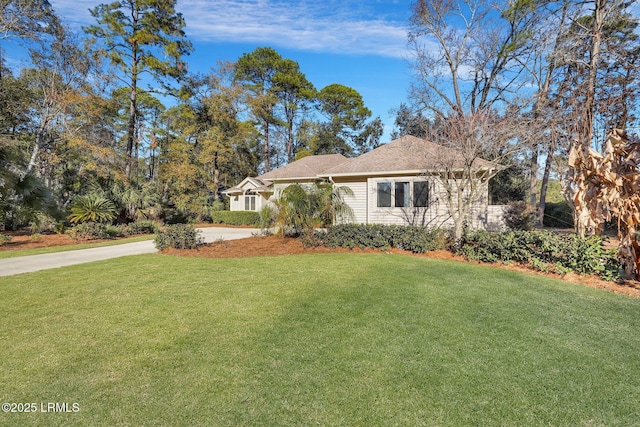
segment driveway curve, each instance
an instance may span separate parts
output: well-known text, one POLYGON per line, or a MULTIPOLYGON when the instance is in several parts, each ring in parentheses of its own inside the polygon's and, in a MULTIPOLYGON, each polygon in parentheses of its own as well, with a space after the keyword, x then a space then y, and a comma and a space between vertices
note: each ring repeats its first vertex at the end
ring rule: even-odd
MULTIPOLYGON (((153 240, 109 246, 55 253, 25 256, 0 260, 0 276, 6 276, 55 268, 126 256, 153 253, 157 252, 153 240)), ((249 237, 261 231, 259 229, 245 228, 207 227, 198 229, 206 242, 214 242, 220 240, 234 240, 249 237)))

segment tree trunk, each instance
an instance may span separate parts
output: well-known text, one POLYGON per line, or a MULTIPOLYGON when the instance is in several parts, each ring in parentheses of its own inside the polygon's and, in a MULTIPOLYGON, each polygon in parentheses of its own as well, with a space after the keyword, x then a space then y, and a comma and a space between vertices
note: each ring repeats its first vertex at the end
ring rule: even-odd
POLYGON ((263 147, 264 169, 265 173, 270 171, 270 158, 269 160, 270 155, 269 134, 269 124, 268 120, 265 120, 265 131, 263 147))
POLYGON ((36 165, 39 152, 44 143, 45 136, 45 130, 47 126, 47 121, 44 121, 39 128, 37 132, 35 141, 31 156, 30 155, 30 160, 25 171, 25 175, 26 174, 30 173, 36 165))
MULTIPOLYGON (((129 99, 129 112, 127 138, 125 172, 126 177, 130 180, 131 176, 133 147, 134 146, 136 135, 137 109, 137 94, 138 72, 138 57, 139 49, 138 44, 134 39, 131 43, 131 89, 129 99)), ((132 4, 132 21, 133 33, 136 34, 138 29, 138 11, 132 4)))
POLYGON ((532 150, 532 154, 530 168, 530 197, 529 204, 535 208, 537 204, 537 176, 539 165, 538 161, 539 153, 539 149, 538 144, 535 144, 532 150))
POLYGON ((137 77, 133 76, 132 75, 130 96, 128 128, 127 138, 126 155, 125 174, 128 179, 131 179, 132 159, 133 150, 135 139, 136 118, 137 112, 137 77))
POLYGON ((591 37, 592 41, 590 53, 589 75, 586 89, 585 100, 580 128, 580 134, 583 153, 585 159, 588 157, 593 135, 593 126, 595 102, 595 96, 599 58, 601 49, 602 35, 602 29, 606 15, 605 6, 608 0, 595 0, 594 18, 591 37))
POLYGON ((293 124, 292 120, 289 120, 288 127, 287 144, 286 148, 287 162, 290 163, 293 161, 293 124))
POLYGON ((544 224, 543 223, 545 210, 546 206, 546 197, 550 175, 551 167, 553 159, 553 154, 555 150, 555 140, 553 138, 546 158, 544 171, 541 184, 540 197, 538 208, 538 223, 541 228, 544 224))
POLYGON ((219 196, 220 176, 220 171, 218 161, 218 152, 216 152, 214 156, 213 167, 214 168, 213 173, 213 183, 215 194, 215 200, 217 201, 221 201, 219 196))
MULTIPOLYGON (((605 6, 608 0, 595 0, 594 11, 594 18, 591 33, 590 61, 588 65, 589 69, 589 73, 585 90, 585 99, 584 103, 581 107, 582 114, 580 114, 578 124, 578 139, 572 144, 576 149, 582 151, 583 159, 588 159, 593 136, 593 127, 595 103, 595 96, 597 79, 598 65, 601 48, 602 36, 602 30, 606 14, 605 6)), ((587 234, 586 226, 581 221, 577 213, 574 217, 574 224, 577 232, 582 238, 587 234)), ((584 193, 582 199, 577 202, 577 206, 585 206, 584 193)), ((573 171, 575 183, 575 177, 585 172, 578 170, 573 171)))

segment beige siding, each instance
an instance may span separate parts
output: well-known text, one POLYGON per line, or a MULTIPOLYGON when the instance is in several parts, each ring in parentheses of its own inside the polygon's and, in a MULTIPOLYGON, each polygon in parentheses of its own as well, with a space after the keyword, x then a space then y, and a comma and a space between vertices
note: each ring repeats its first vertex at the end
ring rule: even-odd
MULTIPOLYGON (((411 224, 421 226, 452 228, 453 223, 447 203, 447 197, 445 189, 438 179, 432 177, 398 176, 397 177, 373 178, 368 179, 368 201, 369 223, 393 224, 411 224), (426 180, 430 182, 429 201, 429 206, 425 208, 420 207, 377 207, 377 183, 382 182, 413 182, 426 180)), ((475 228, 483 228, 486 221, 486 198, 485 193, 472 209, 470 221, 470 225, 475 228)), ((392 186, 392 206, 394 205, 394 190, 392 186)), ((482 190, 486 193, 486 188, 482 190)))
POLYGON ((489 205, 487 208, 487 230, 505 230, 506 226, 504 218, 505 211, 508 205, 489 205))
POLYGON ((244 210, 244 196, 242 195, 234 195, 230 196, 230 210, 233 211, 240 211, 244 210))
POLYGON ((336 181, 335 185, 339 187, 349 187, 353 193, 353 195, 344 197, 345 202, 350 206, 353 211, 353 217, 351 221, 355 223, 367 223, 367 181, 363 179, 359 181, 336 181))

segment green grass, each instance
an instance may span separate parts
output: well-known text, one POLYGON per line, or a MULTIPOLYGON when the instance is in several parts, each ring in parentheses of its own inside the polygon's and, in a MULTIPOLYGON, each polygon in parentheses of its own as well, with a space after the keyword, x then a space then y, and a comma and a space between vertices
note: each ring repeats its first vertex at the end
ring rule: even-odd
POLYGON ((5 402, 74 402, 80 405, 79 413, 0 414, 1 425, 83 425, 324 426, 481 426, 624 426, 640 424, 640 300, 544 278, 479 266, 399 255, 373 254, 319 254, 220 260, 143 255, 0 279, 0 311, 4 323, 0 333, 0 401, 5 402))
POLYGON ((154 238, 154 235, 143 235, 131 237, 123 238, 100 242, 79 244, 45 247, 37 248, 0 251, 0 259, 11 258, 30 255, 34 255, 50 253, 64 252, 68 251, 98 247, 110 246, 128 243, 151 240, 154 238))

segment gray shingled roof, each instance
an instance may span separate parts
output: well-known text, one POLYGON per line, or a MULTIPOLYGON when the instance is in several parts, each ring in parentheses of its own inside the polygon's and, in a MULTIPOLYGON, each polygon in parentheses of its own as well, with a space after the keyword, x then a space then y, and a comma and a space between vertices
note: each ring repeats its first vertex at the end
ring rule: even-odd
MULTIPOLYGON (((413 136, 406 135, 366 153, 342 163, 321 173, 322 176, 383 174, 385 173, 409 171, 414 172, 442 169, 443 159, 451 160, 453 167, 459 167, 463 164, 460 152, 413 136)), ((478 158, 476 167, 495 167, 492 163, 478 158)))
POLYGON ((340 154, 331 154, 329 155, 320 155, 308 156, 284 166, 261 175, 258 178, 262 180, 281 180, 311 178, 315 178, 327 170, 339 165, 349 159, 340 154))

